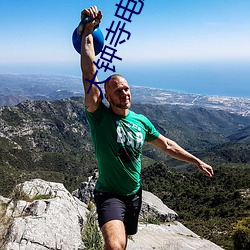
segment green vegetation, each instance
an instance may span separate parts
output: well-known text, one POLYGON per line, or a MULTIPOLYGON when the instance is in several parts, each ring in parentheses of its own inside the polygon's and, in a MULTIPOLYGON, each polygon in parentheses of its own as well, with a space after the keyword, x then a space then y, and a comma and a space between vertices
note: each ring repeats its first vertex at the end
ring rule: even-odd
POLYGON ((215 177, 209 179, 200 172, 190 173, 186 173, 174 172, 162 163, 158 163, 144 169, 142 174, 143 188, 157 195, 168 206, 176 211, 179 215, 179 221, 199 235, 216 243, 226 249, 233 249, 233 238, 231 237, 233 230, 233 223, 249 216, 250 204, 250 200, 246 198, 242 197, 239 190, 249 188, 250 178, 250 165, 242 164, 221 165, 220 167, 215 167, 215 177))
POLYGON ((237 250, 249 250, 250 248, 250 218, 249 216, 245 218, 236 222, 233 226, 233 231, 232 236, 234 244, 234 249, 237 250))
POLYGON ((89 208, 89 212, 87 215, 87 220, 83 230, 82 237, 84 244, 85 248, 89 250, 102 250, 104 246, 103 240, 100 232, 97 225, 97 221, 96 210, 94 204, 90 202, 88 208, 89 208))
POLYGON ((9 226, 11 225, 13 221, 13 217, 11 216, 5 216, 7 211, 7 208, 9 204, 9 202, 5 203, 0 202, 0 249, 2 249, 4 241, 1 239, 5 239, 7 235, 9 226))
POLYGON ((159 218, 156 216, 151 215, 151 216, 146 217, 139 222, 142 222, 147 224, 151 224, 160 225, 160 223, 161 223, 159 218))
MULTIPOLYGON (((243 247, 240 242, 247 242, 248 232, 244 226, 240 226, 249 215, 249 199, 243 197, 239 190, 249 188, 250 178, 250 142, 249 138, 250 124, 250 118, 232 114, 228 112, 198 108, 185 109, 175 106, 158 106, 137 104, 132 106, 134 111, 149 117, 159 132, 174 140, 187 150, 215 166, 215 177, 210 179, 195 171, 194 166, 171 159, 160 151, 148 144, 144 145, 143 169, 142 174, 143 188, 155 194, 163 200, 163 202, 179 214, 179 220, 192 230, 201 236, 211 240, 227 249, 232 249, 233 245, 243 247)), ((36 178, 63 183, 69 191, 76 190, 87 178, 97 166, 90 137, 90 133, 83 107, 83 98, 74 98, 50 102, 44 101, 28 101, 13 107, 2 107, 0 114, 0 195, 9 196, 16 185, 27 180, 36 178)), ((148 218, 148 223, 157 223, 154 218, 148 218)))

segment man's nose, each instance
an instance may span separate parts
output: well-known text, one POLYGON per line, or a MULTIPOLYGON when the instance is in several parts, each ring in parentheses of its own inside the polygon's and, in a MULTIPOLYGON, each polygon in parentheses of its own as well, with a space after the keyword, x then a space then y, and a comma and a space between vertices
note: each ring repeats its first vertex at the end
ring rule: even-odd
POLYGON ((125 96, 126 94, 126 90, 122 90, 121 95, 121 96, 125 96))

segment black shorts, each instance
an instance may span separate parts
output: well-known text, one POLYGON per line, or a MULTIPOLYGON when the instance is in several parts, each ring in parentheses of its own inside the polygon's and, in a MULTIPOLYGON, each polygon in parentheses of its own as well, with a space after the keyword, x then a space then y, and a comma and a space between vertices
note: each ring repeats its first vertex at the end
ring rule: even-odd
POLYGON ((101 192, 94 190, 94 197, 97 209, 99 226, 100 228, 107 222, 113 220, 119 220, 124 222, 126 233, 128 235, 132 235, 136 233, 138 229, 138 220, 141 207, 142 199, 142 189, 140 188, 136 194, 128 196, 123 196, 116 194, 111 193, 101 192))

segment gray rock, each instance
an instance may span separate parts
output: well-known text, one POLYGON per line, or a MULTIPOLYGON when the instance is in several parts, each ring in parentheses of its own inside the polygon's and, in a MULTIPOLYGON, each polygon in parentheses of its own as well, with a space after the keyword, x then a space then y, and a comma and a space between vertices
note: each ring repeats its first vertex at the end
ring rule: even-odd
POLYGON ((71 193, 73 194, 72 195, 77 198, 83 202, 87 204, 89 201, 93 201, 94 195, 94 191, 96 182, 98 178, 98 170, 95 170, 93 174, 94 175, 87 178, 89 179, 85 182, 82 182, 79 188, 71 193))
POLYGON ((155 217, 161 222, 173 221, 177 219, 178 215, 176 212, 166 206, 158 197, 151 193, 146 191, 143 191, 142 196, 142 206, 140 214, 140 219, 146 219, 150 217, 155 217))
MULTIPOLYGON (((176 220, 178 216, 176 212, 166 206, 158 197, 151 193, 146 191, 143 191, 142 196, 142 206, 140 214, 140 219, 142 220, 146 220, 147 218, 154 217, 161 222, 172 221, 176 220)), ((82 183, 80 187, 71 194, 76 197, 82 201, 82 202, 87 203, 92 200, 93 200, 94 195, 93 193, 98 176, 98 171, 96 170, 93 175, 94 176, 89 177, 87 181, 82 183)))
POLYGON ((222 250, 222 248, 211 242, 207 240, 201 238, 188 229, 179 222, 175 221, 175 222, 166 223, 161 225, 148 224, 144 224, 140 223, 138 233, 131 238, 128 242, 127 250, 153 250, 151 249, 158 250, 222 250))
MULTIPOLYGON (((18 185, 14 188, 13 195, 14 199, 8 199, 0 196, 0 250, 7 250, 77 250, 84 249, 84 244, 82 240, 82 232, 84 228, 86 220, 86 215, 89 211, 86 205, 68 192, 62 184, 58 183, 47 182, 39 179, 35 179, 18 185)), ((152 216, 167 222, 159 225, 140 223, 138 233, 129 240, 127 250, 147 249, 196 250, 220 250, 222 248, 207 240, 202 239, 191 231, 178 222, 174 220, 178 217, 176 213, 163 204, 161 200, 151 193, 143 191, 143 201, 141 218, 146 218, 152 216)), ((93 179, 89 177, 88 184, 93 179)))
POLYGON ((86 220, 86 214, 88 211, 86 205, 75 198, 68 192, 62 184, 58 183, 47 182, 39 179, 37 179, 19 184, 14 190, 13 195, 16 199, 8 204, 6 215, 12 211, 11 218, 12 221, 8 229, 8 233, 2 244, 3 245, 1 249, 8 250, 34 250, 57 249, 68 250, 79 249, 83 249, 84 245, 82 241, 81 233, 83 225, 86 220))

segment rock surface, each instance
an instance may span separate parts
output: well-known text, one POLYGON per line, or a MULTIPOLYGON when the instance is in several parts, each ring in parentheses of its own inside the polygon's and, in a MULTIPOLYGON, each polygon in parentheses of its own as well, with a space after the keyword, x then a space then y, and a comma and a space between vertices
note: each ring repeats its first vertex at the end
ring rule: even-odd
MULTIPOLYGON (((158 197, 151 193, 143 190, 142 197, 142 205, 140 215, 140 220, 147 220, 147 218, 151 218, 153 217, 162 222, 172 221, 176 220, 178 216, 176 212, 166 206, 158 197)), ((73 191, 72 195, 76 197, 82 201, 82 202, 86 203, 92 200, 93 200, 94 195, 93 193, 94 189, 98 176, 98 171, 95 171, 93 176, 90 176, 86 182, 81 183, 81 185, 78 190, 73 191)))
POLYGON ((139 224, 139 229, 137 234, 132 237, 132 240, 129 240, 127 250, 150 250, 154 249, 165 250, 222 250, 222 248, 211 242, 207 240, 201 238, 185 227, 180 223, 176 221, 176 222, 167 223, 162 225, 147 224, 139 224))
POLYGON ((82 227, 86 218, 86 214, 88 211, 86 205, 75 198, 68 192, 62 184, 48 182, 37 179, 20 184, 16 187, 13 193, 15 200, 8 201, 6 211, 6 215, 11 221, 9 224, 8 231, 4 240, 0 246, 5 250, 34 250, 57 249, 73 250, 74 249, 84 249, 81 234, 82 227))
POLYGON ((140 219, 146 219, 153 216, 154 217, 155 217, 161 222, 174 221, 176 220, 178 216, 176 212, 166 206, 158 197, 151 193, 143 190, 142 197, 142 206, 140 214, 140 219))
MULTIPOLYGON (((13 191, 12 199, 5 198, 0 195, 0 250, 7 250, 75 250, 86 249, 82 240, 82 233, 86 220, 86 216, 89 212, 87 205, 79 200, 68 192, 63 185, 59 183, 47 182, 40 179, 35 179, 16 186, 13 191)), ((143 205, 141 218, 144 219, 149 216, 153 216, 165 222, 159 225, 139 223, 139 232, 129 240, 127 250, 152 249, 191 250, 195 249, 200 250, 216 250, 223 249, 207 240, 202 239, 191 231, 175 220, 177 218, 177 214, 162 203, 162 201, 151 193, 143 191, 143 205)))

